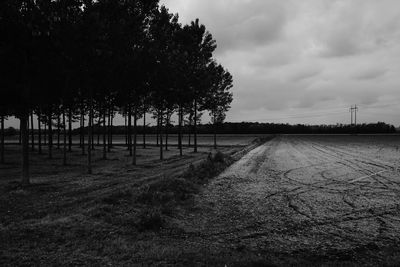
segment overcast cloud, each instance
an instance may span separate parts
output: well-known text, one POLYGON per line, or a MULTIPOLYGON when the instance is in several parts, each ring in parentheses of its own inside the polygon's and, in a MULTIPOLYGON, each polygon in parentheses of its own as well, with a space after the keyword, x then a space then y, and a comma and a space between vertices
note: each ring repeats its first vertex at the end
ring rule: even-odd
POLYGON ((400 1, 396 0, 215 0, 161 0, 173 13, 178 12, 182 23, 187 23, 197 17, 207 27, 217 41, 218 47, 215 56, 234 76, 234 102, 227 118, 231 121, 263 121, 299 123, 347 123, 350 118, 348 108, 353 104, 358 104, 360 108, 359 119, 363 122, 385 121, 400 126, 400 1))

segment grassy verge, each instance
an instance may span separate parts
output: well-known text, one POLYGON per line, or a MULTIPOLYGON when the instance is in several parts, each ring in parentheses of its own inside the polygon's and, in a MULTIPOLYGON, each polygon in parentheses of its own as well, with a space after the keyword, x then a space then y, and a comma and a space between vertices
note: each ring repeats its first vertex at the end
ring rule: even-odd
MULTIPOLYGON (((229 166, 251 150, 272 138, 259 138, 254 141, 244 149, 229 155, 218 151, 214 154, 210 153, 206 159, 196 166, 191 164, 185 172, 177 176, 169 177, 165 177, 152 183, 145 185, 135 190, 137 191, 133 200, 136 205, 139 204, 144 205, 137 217, 136 224, 139 231, 153 230, 158 230, 164 226, 168 217, 173 215, 176 209, 190 201, 201 189, 205 185, 209 182, 209 180, 223 172, 229 166)), ((113 202, 120 202, 124 197, 133 195, 129 192, 123 192, 114 196, 107 200, 113 202)))
POLYGON ((214 155, 209 154, 206 160, 195 166, 191 164, 186 171, 177 176, 163 178, 144 185, 137 188, 129 188, 115 192, 102 198, 99 204, 102 204, 91 214, 97 218, 101 218, 115 225, 126 225, 135 226, 136 230, 140 232, 147 231, 157 231, 165 225, 169 216, 173 216, 176 209, 180 206, 188 202, 194 195, 200 191, 201 187, 209 181, 213 177, 219 174, 234 161, 232 157, 217 151, 214 155))

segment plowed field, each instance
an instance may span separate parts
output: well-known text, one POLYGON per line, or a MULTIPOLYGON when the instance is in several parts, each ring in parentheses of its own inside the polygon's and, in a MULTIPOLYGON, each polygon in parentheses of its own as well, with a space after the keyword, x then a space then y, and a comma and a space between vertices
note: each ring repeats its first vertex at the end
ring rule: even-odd
POLYGON ((368 265, 400 263, 400 171, 398 167, 400 156, 400 137, 391 136, 280 136, 253 150, 229 168, 209 185, 196 200, 197 210, 187 216, 192 218, 185 228, 202 243, 215 248, 208 251, 212 256, 214 251, 224 251, 233 262, 244 263, 258 261, 278 264, 309 263, 359 263, 368 265))

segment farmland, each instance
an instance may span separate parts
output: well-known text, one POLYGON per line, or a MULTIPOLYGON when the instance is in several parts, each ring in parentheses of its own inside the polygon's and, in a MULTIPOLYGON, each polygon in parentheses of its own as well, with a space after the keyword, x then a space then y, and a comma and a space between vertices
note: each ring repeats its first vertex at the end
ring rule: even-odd
MULTIPOLYGON (((84 174, 85 158, 77 147, 71 155, 69 166, 63 167, 60 162, 61 155, 56 154, 54 159, 48 162, 45 155, 32 158, 32 187, 22 189, 14 182, 19 176, 18 152, 16 146, 9 146, 7 155, 11 160, 1 168, 0 227, 1 246, 0 263, 37 264, 87 264, 116 265, 126 264, 229 265, 269 264, 274 265, 288 265, 292 264, 313 265, 333 264, 394 265, 400 261, 400 223, 399 176, 400 140, 398 136, 300 136, 278 136, 264 143, 251 143, 256 136, 233 136, 220 150, 229 157, 240 156, 227 162, 225 171, 213 178, 201 180, 199 187, 182 200, 164 195, 162 190, 148 197, 154 185, 174 179, 179 173, 186 172, 191 163, 197 166, 213 151, 205 142, 198 154, 191 153, 192 149, 186 146, 183 158, 178 157, 178 150, 172 145, 164 162, 158 160, 158 149, 153 146, 139 150, 138 166, 131 166, 125 146, 114 147, 107 160, 100 160, 100 149, 95 150, 94 175, 84 174)), ((201 168, 188 173, 200 179, 201 168)), ((182 188, 187 183, 174 183, 173 188, 182 188)), ((164 185, 163 190, 172 190, 164 185)))
POLYGON ((203 212, 192 213, 193 219, 188 229, 201 235, 204 243, 214 244, 218 251, 224 251, 234 261, 244 264, 251 262, 265 262, 279 265, 296 264, 354 264, 375 265, 398 264, 400 260, 399 248, 400 232, 400 174, 398 169, 400 154, 400 140, 398 136, 280 136, 253 150, 215 179, 209 185, 196 200, 197 206, 203 212))

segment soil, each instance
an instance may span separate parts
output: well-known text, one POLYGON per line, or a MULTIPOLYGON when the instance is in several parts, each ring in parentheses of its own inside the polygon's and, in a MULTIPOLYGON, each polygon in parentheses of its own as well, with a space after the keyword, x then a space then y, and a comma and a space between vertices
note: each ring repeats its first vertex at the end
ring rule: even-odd
POLYGON ((400 156, 400 139, 396 136, 281 136, 254 149, 211 182, 196 199, 194 209, 183 215, 184 228, 188 247, 198 246, 199 251, 204 251, 203 258, 230 265, 244 265, 259 264, 284 265, 396 265, 400 264, 400 173, 398 167, 400 156))

